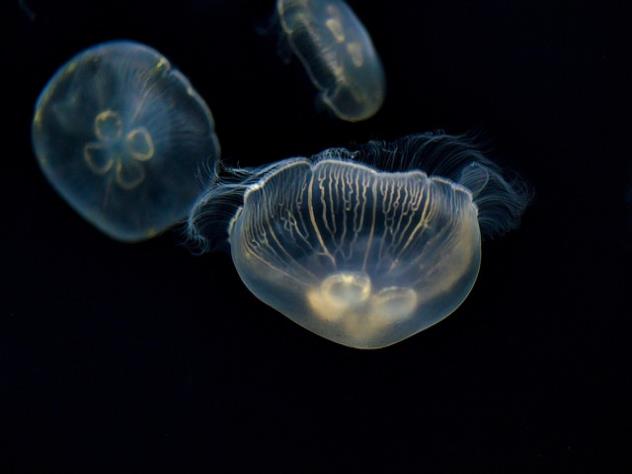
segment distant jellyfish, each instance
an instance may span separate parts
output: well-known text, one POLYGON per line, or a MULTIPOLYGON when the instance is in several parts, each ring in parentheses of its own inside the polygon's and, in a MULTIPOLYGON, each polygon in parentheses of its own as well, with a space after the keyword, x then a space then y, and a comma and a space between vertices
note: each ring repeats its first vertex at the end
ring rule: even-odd
POLYGON ((228 235, 233 261, 242 280, 258 298, 300 325, 325 338, 347 346, 370 349, 391 345, 427 328, 448 316, 461 305, 474 285, 481 261, 481 234, 492 235, 515 227, 527 203, 527 190, 518 179, 509 180, 467 140, 443 134, 428 134, 406 137, 393 143, 373 142, 354 152, 343 149, 329 149, 311 158, 293 158, 256 170, 238 170, 239 180, 210 188, 194 207, 189 222, 190 235, 203 243, 216 236, 212 223, 231 200, 240 205, 228 225, 228 235))
POLYGON ((47 84, 37 101, 32 128, 33 146, 42 170, 55 189, 79 214, 109 236, 122 241, 137 241, 149 238, 184 219, 203 188, 202 171, 212 169, 219 158, 219 146, 211 113, 201 97, 195 92, 186 78, 155 50, 135 42, 109 42, 83 51, 62 67, 47 84))
POLYGON ((379 110, 384 100, 385 92, 385 80, 382 65, 368 33, 349 6, 340 0, 277 0, 277 13, 281 27, 281 33, 305 68, 311 80, 320 92, 320 99, 340 119, 353 122, 368 119, 379 110))

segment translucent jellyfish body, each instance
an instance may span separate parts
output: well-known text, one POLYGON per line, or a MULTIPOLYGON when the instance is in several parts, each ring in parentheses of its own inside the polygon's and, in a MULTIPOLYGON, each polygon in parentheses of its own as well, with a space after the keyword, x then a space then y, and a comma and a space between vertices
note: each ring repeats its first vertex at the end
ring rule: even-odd
POLYGON ((219 156, 219 147, 212 116, 207 106, 181 73, 173 69, 164 57, 149 47, 134 42, 111 42, 94 47, 79 54, 62 67, 48 83, 37 101, 32 128, 33 146, 42 170, 52 185, 78 213, 110 237, 125 241, 137 241, 152 237, 185 217, 202 189, 201 170, 212 168, 219 156))
POLYGON ((239 171, 246 179, 243 185, 216 186, 200 199, 191 215, 190 228, 196 238, 208 236, 208 221, 230 194, 243 192, 241 205, 230 222, 228 232, 233 261, 242 280, 257 297, 302 326, 332 341, 355 348, 378 348, 396 343, 436 323, 449 315, 463 302, 475 283, 481 262, 481 235, 502 231, 515 225, 527 201, 523 186, 506 181, 496 167, 465 141, 446 135, 425 134, 406 138, 394 143, 372 143, 353 154, 343 149, 330 149, 310 159, 298 158, 283 161, 261 170, 239 171), (444 171, 445 177, 429 175, 419 168, 424 165, 435 172, 444 171))
POLYGON ((366 119, 374 115, 383 104, 385 93, 385 82, 383 68, 367 31, 349 7, 342 0, 277 0, 277 11, 283 34, 287 39, 292 50, 302 63, 314 85, 318 88, 322 102, 341 119, 354 122, 366 119))

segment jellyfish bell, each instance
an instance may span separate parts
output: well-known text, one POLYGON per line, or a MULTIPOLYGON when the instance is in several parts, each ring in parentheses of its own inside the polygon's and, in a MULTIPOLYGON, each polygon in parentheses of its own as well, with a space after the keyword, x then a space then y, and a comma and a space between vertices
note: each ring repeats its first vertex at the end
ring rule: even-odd
POLYGON ((353 122, 368 119, 379 110, 384 100, 385 92, 385 79, 381 62, 367 31, 348 5, 340 0, 277 0, 277 14, 282 36, 286 41, 290 49, 301 61, 311 81, 319 91, 319 97, 323 104, 340 119, 353 122))
POLYGON ((230 242, 234 262, 242 279, 255 295, 298 323, 318 334, 345 345, 368 348, 390 345, 432 324, 453 311, 465 298, 474 284, 480 263, 480 235, 476 220, 476 211, 467 192, 442 182, 436 182, 421 173, 383 173, 356 163, 329 159, 315 162, 300 160, 280 170, 260 185, 246 192, 242 209, 231 229, 230 242))
MULTIPOLYGON (((501 232, 515 226, 526 202, 526 196, 520 183, 507 181, 493 164, 460 139, 445 135, 425 134, 390 143, 372 143, 355 152, 339 149, 327 150, 312 158, 294 158, 250 173, 248 184, 242 188, 242 201, 228 228, 232 258, 242 280, 258 298, 305 328, 332 341, 352 347, 370 349, 391 345, 427 328, 448 316, 462 304, 475 283, 481 262, 481 236, 501 232), (444 169, 446 176, 433 175, 419 169, 424 162, 430 170, 444 169)), ((204 229, 204 217, 218 200, 202 200, 194 207, 189 228, 194 232, 204 229)), ((240 193, 234 184, 231 189, 214 187, 214 198, 223 193, 240 193)))
POLYGON ((153 236, 185 218, 193 203, 203 188, 201 173, 214 167, 219 157, 219 147, 210 110, 181 73, 173 68, 165 57, 147 46, 129 41, 119 41, 98 45, 81 52, 60 68, 46 86, 37 101, 32 128, 33 147, 42 170, 55 189, 79 214, 109 236, 122 241, 139 241, 153 236))

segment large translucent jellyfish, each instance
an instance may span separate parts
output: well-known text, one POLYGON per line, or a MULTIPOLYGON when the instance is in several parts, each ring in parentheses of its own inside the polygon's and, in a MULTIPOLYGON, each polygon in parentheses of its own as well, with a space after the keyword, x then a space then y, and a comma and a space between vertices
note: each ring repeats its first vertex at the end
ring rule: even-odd
POLYGON ((320 99, 340 119, 353 122, 366 119, 374 115, 380 108, 384 100, 385 92, 385 82, 383 68, 367 31, 350 8, 342 0, 277 0, 277 13, 283 34, 295 54, 303 64, 311 80, 320 92, 320 99))
POLYGON ((481 260, 481 236, 502 232, 516 225, 527 201, 527 194, 519 179, 509 180, 467 140, 443 134, 425 134, 405 138, 393 143, 371 143, 355 152, 331 148, 311 158, 292 158, 258 170, 237 170, 235 182, 212 186, 194 207, 189 224, 190 233, 203 243, 214 236, 214 226, 231 198, 239 205, 227 228, 233 261, 242 280, 258 298, 302 326, 332 341, 356 348, 379 348, 393 344, 429 327, 448 316, 463 302, 475 283, 481 260))
POLYGON ((185 217, 203 188, 200 171, 212 169, 219 156, 219 147, 212 116, 207 106, 183 75, 172 67, 166 58, 151 48, 134 42, 111 42, 91 48, 77 55, 61 68, 48 83, 37 101, 32 128, 33 146, 42 170, 52 185, 78 213, 109 236, 124 241, 137 241, 152 237, 185 217))

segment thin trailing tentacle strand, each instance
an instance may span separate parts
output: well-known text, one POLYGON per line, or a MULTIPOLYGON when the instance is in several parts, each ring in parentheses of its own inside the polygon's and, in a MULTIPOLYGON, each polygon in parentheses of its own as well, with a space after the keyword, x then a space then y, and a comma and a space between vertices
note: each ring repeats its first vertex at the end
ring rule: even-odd
POLYGON ((392 142, 374 141, 360 147, 350 155, 354 160, 365 163, 385 171, 398 172, 422 170, 429 176, 436 176, 444 178, 469 190, 478 209, 479 223, 484 236, 490 237, 504 233, 518 226, 522 215, 532 196, 532 192, 527 184, 516 174, 503 172, 498 166, 487 158, 477 144, 475 137, 464 135, 457 136, 438 131, 408 136, 392 142))

